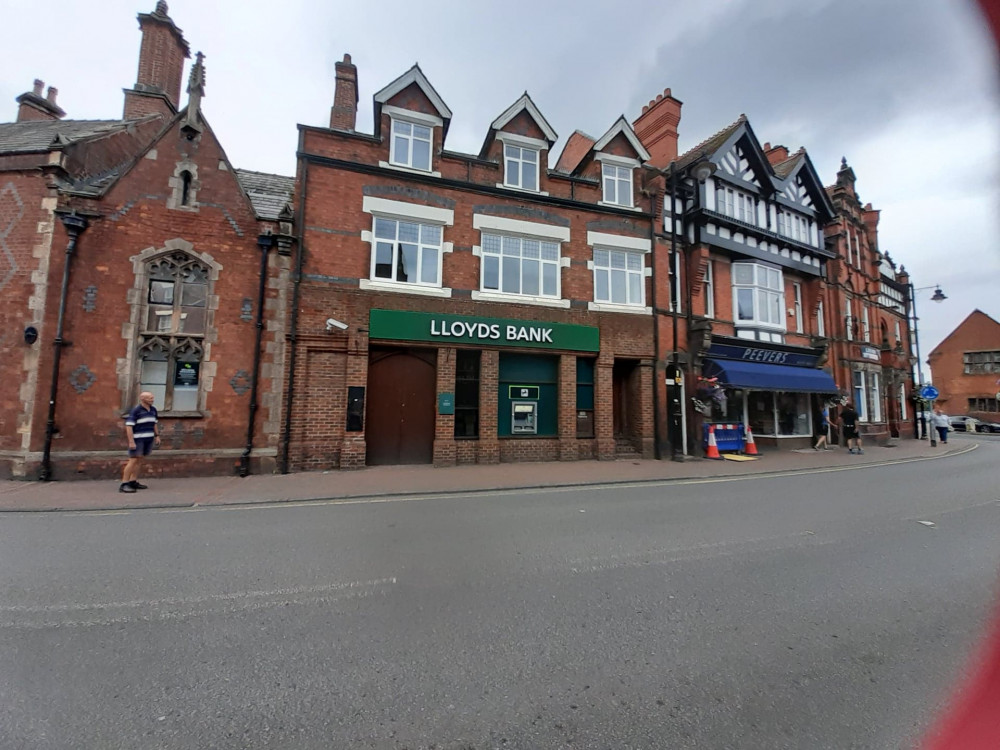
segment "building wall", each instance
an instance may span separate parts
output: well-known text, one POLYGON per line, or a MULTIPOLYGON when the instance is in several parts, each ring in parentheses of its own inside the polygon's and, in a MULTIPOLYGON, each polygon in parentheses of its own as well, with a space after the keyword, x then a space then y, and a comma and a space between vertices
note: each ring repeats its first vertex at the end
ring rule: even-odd
POLYGON ((994 364, 993 373, 966 374, 963 357, 966 353, 981 352, 1000 352, 1000 324, 977 309, 965 319, 929 356, 933 382, 940 392, 938 403, 948 415, 968 415, 999 422, 997 411, 970 409, 969 398, 996 402, 995 396, 1000 389, 1000 365, 994 364))

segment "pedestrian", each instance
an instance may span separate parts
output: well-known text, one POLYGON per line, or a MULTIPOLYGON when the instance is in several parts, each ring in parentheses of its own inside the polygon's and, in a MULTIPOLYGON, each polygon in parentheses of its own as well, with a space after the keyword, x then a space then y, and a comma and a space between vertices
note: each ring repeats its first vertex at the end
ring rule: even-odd
POLYGON ((823 451, 828 449, 828 436, 830 424, 829 419, 829 406, 824 404, 821 410, 820 415, 818 431, 818 438, 814 446, 814 450, 819 451, 822 446, 823 451))
POLYGON ((947 440, 950 424, 949 417, 942 412, 940 407, 936 406, 931 419, 932 426, 938 431, 940 438, 941 444, 947 444, 947 440))
POLYGON ((848 402, 844 409, 840 411, 840 422, 842 429, 842 433, 846 441, 849 448, 849 453, 863 454, 860 437, 857 424, 859 416, 852 402, 848 402))
POLYGON ((145 391, 139 394, 139 403, 126 415, 125 428, 128 445, 128 460, 124 468, 119 492, 132 493, 148 487, 138 481, 140 467, 143 457, 148 456, 154 447, 160 445, 160 439, 157 421, 157 411, 154 405, 154 397, 152 393, 145 391))

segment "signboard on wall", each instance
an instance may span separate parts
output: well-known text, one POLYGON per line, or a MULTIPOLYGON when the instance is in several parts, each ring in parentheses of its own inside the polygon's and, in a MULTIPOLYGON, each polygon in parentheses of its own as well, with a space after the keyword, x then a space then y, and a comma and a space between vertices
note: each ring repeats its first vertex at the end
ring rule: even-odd
POLYGON ((880 355, 879 350, 871 346, 860 346, 860 354, 862 358, 875 361, 880 361, 880 355))
POLYGON ((510 347, 595 352, 599 351, 599 327, 529 320, 505 319, 460 315, 391 310, 371 309, 369 317, 369 335, 371 339, 430 342, 443 345, 454 344, 471 344, 485 348, 510 347))
POLYGON ((812 353, 808 350, 802 351, 793 351, 768 346, 759 342, 749 343, 745 345, 726 342, 722 343, 713 341, 706 356, 716 359, 724 359, 814 368, 818 362, 818 355, 812 353))

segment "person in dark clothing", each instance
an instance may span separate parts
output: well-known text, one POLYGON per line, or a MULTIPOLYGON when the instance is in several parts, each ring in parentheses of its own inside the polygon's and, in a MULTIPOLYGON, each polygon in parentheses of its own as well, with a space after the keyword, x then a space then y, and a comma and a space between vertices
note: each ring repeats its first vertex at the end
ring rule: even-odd
POLYGON ((849 449, 849 453, 864 454, 861 445, 861 439, 858 430, 858 422, 859 416, 852 402, 848 402, 845 408, 840 411, 840 423, 844 437, 847 442, 849 449))
POLYGON ((140 466, 143 458, 151 453, 153 447, 159 445, 158 413, 154 405, 154 395, 149 392, 142 392, 139 397, 139 404, 130 411, 125 422, 125 430, 128 443, 128 460, 124 468, 119 492, 132 493, 148 487, 138 481, 140 466))
POLYGON ((814 450, 828 449, 828 434, 830 425, 829 420, 829 407, 824 404, 820 412, 818 423, 818 438, 814 446, 814 450))

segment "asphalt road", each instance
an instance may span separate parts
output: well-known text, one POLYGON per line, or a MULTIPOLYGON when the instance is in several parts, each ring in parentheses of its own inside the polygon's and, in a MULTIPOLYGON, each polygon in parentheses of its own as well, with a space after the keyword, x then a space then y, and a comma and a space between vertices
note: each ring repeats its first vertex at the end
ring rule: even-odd
POLYGON ((957 457, 861 469, 767 478, 299 505, 89 514, 6 514, 0 518, 0 746, 4 748, 352 748, 456 750, 582 748, 832 749, 912 747, 947 700, 985 627, 1000 579, 1000 440, 955 436, 979 449, 957 457))

